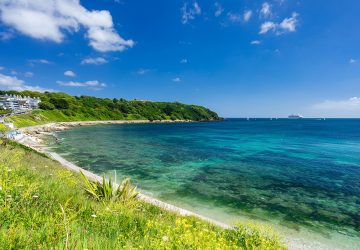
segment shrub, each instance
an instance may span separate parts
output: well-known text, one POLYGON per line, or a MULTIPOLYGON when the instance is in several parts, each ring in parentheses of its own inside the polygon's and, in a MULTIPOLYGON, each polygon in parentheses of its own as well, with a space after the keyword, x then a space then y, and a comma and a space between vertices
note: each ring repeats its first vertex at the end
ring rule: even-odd
POLYGON ((124 179, 121 183, 117 188, 110 177, 107 182, 104 176, 103 177, 102 182, 92 182, 85 176, 83 172, 80 172, 82 177, 84 181, 85 187, 86 192, 95 199, 99 201, 108 202, 114 202, 119 201, 124 203, 133 200, 137 197, 138 193, 136 190, 136 187, 131 186, 131 180, 128 178, 124 179))
POLYGON ((55 106, 53 104, 46 101, 43 101, 39 103, 39 108, 45 110, 54 110, 55 108, 55 106))

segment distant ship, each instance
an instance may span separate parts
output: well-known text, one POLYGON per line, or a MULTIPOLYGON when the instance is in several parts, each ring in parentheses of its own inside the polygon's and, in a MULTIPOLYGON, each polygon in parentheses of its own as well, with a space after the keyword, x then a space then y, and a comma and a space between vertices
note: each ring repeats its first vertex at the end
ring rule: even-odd
POLYGON ((292 114, 287 117, 290 119, 301 119, 304 117, 302 115, 298 114, 292 114))

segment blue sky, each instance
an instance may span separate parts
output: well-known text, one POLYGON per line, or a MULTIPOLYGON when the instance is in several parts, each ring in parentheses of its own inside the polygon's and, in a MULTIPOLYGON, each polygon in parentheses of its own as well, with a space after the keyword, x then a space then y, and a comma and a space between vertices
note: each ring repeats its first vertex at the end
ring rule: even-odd
POLYGON ((75 95, 92 95, 102 97, 167 101, 176 101, 207 106, 225 117, 282 117, 294 113, 300 113, 307 117, 360 117, 360 17, 358 13, 360 2, 355 0, 337 1, 274 0, 270 1, 244 0, 149 1, 125 0, 78 1, 74 0, 0 0, 0 89, 22 89, 63 91, 75 95))

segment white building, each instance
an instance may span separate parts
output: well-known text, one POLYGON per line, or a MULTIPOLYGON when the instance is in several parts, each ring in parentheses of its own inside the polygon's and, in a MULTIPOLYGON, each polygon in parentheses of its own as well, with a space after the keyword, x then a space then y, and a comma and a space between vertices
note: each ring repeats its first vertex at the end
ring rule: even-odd
POLYGON ((35 98, 25 97, 14 95, 6 95, 8 94, 0 96, 0 108, 7 109, 15 111, 24 111, 29 110, 36 109, 38 108, 38 104, 41 102, 40 98, 35 98))

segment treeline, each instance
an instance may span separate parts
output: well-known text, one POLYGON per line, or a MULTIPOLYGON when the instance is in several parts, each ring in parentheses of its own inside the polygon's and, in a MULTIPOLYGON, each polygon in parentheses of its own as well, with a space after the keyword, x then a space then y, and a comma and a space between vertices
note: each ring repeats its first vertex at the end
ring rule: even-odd
POLYGON ((138 119, 159 120, 192 120, 196 121, 209 120, 219 120, 218 114, 202 106, 181 104, 177 102, 157 102, 137 100, 133 100, 129 101, 122 98, 117 99, 99 98, 88 96, 72 96, 65 93, 53 92, 44 92, 44 93, 29 91, 24 91, 20 92, 16 91, 0 91, 0 95, 5 94, 11 94, 25 96, 38 97, 42 100, 39 106, 40 109, 46 111, 56 110, 61 112, 65 116, 71 118, 81 117, 83 119, 106 120, 138 119))

